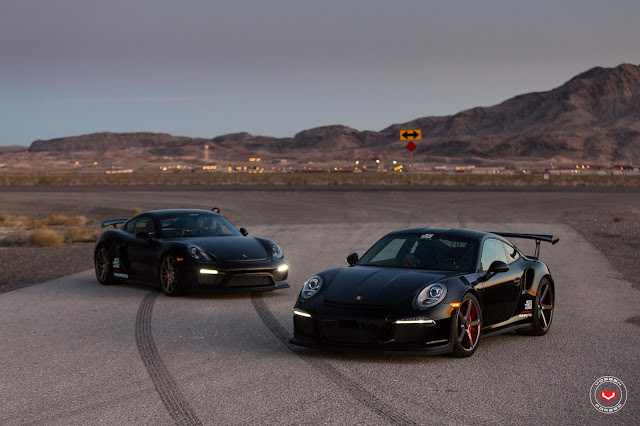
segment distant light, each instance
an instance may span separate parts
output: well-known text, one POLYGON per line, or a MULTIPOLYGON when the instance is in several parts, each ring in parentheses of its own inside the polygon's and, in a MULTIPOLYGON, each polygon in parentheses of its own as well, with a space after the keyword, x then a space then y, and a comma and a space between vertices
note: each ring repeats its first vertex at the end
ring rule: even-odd
POLYGON ((256 158, 256 161, 259 162, 261 161, 261 158, 257 157, 259 158, 256 158))
POLYGON ((78 165, 80 164, 79 161, 74 161, 76 162, 73 164, 78 165))
POLYGON ((358 160, 356 160, 355 163, 357 165, 361 162, 358 160))
POLYGON ((284 265, 280 265, 277 269, 278 272, 284 272, 288 270, 289 268, 287 264, 282 264, 284 265))
POLYGON ((93 166, 95 166, 99 165, 98 164, 97 160, 96 162, 95 160, 93 164, 95 165, 93 166))
POLYGON ((218 270, 210 269, 200 269, 200 273, 203 274, 215 275, 219 273, 218 270))
POLYGON ((394 165, 398 163, 396 162, 398 161, 394 160, 392 162, 394 165))
POLYGON ((377 158, 376 163, 379 164, 380 162, 379 158, 378 160, 377 158))

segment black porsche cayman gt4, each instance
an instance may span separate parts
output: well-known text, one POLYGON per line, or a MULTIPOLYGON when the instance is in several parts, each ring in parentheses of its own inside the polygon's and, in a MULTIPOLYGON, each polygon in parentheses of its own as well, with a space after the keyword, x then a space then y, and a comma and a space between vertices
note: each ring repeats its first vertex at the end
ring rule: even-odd
POLYGON ((248 232, 243 227, 239 230, 221 215, 213 211, 199 210, 159 210, 141 213, 129 219, 120 219, 103 222, 102 227, 115 226, 101 234, 96 244, 94 255, 96 277, 101 284, 112 284, 127 280, 138 280, 158 283, 164 292, 172 297, 182 295, 195 285, 229 291, 257 291, 287 288, 288 265, 279 246, 272 241, 263 238, 247 237, 248 232))
POLYGON ((309 278, 303 286, 294 309, 294 336, 289 340, 293 344, 309 347, 420 351, 428 353, 450 353, 459 357, 468 357, 476 351, 480 338, 513 330, 526 334, 541 335, 547 333, 553 319, 554 299, 554 281, 547 266, 538 259, 540 242, 558 243, 558 237, 548 235, 481 232, 465 229, 412 228, 394 231, 381 238, 360 259, 355 252, 347 257, 348 265, 323 271, 309 278), (523 238, 536 240, 535 255, 526 256, 506 238, 523 238))

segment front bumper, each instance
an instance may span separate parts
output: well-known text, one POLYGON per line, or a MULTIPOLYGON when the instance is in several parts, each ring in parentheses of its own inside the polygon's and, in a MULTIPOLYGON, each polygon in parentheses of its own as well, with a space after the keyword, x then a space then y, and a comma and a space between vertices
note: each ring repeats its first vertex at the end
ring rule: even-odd
POLYGON ((276 267, 265 268, 223 269, 208 265, 199 264, 194 264, 189 270, 187 281, 202 288, 207 288, 229 292, 266 291, 286 288, 290 287, 287 281, 288 271, 278 271, 276 267), (210 271, 214 270, 218 273, 201 273, 203 269, 210 271))
POLYGON ((345 310, 341 312, 329 312, 322 314, 302 311, 309 316, 294 315, 294 336, 289 340, 292 344, 305 347, 344 350, 365 350, 403 352, 415 352, 436 354, 452 351, 451 326, 451 319, 447 318, 423 323, 407 323, 399 324, 395 321, 405 319, 401 316, 386 316, 380 313, 362 313, 354 314, 345 310))

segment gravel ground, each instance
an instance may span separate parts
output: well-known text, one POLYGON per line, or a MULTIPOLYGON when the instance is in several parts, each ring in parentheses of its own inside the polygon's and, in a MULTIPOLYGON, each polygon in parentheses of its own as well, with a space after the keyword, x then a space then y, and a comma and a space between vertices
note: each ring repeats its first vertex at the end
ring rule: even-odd
POLYGON ((564 214, 564 221, 584 236, 586 240, 598 248, 607 258, 617 270, 622 272, 626 280, 632 283, 635 288, 640 290, 640 209, 623 208, 621 209, 593 209, 564 214))
POLYGON ((12 247, 0 248, 0 293, 43 282, 93 268, 93 243, 76 243, 67 245, 51 247, 12 247))
MULTIPOLYGON (((563 219, 569 225, 583 235, 584 238, 600 250, 615 269, 623 273, 625 280, 631 282, 634 288, 640 290, 640 209, 595 209, 566 214, 563 219)), ((630 323, 640 326, 640 315, 627 319, 630 323)))

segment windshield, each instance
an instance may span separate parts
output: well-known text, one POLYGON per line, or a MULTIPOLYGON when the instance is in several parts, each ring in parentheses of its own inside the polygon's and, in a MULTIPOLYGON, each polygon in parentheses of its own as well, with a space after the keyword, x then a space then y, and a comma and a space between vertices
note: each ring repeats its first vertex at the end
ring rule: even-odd
POLYGON ((475 263, 477 248, 477 241, 466 238, 433 234, 395 234, 383 237, 358 261, 358 265, 408 268, 466 272, 470 272, 475 263))
POLYGON ((241 236, 242 234, 230 223, 224 217, 211 213, 204 212, 200 213, 186 213, 178 214, 162 217, 159 220, 161 231, 161 235, 166 238, 185 237, 204 237, 227 236, 241 236))

